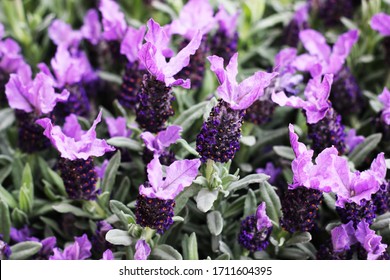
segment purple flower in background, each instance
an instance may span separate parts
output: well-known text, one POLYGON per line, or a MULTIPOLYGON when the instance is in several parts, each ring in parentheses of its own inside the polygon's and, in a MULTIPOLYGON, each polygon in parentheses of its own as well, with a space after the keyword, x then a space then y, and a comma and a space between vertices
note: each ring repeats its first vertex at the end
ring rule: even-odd
POLYGON ((383 12, 382 12, 374 15, 371 19, 370 24, 372 29, 378 31, 381 35, 386 36, 390 36, 390 15, 383 12))
POLYGON ((54 248, 54 255, 49 258, 51 260, 84 260, 90 257, 91 255, 91 250, 92 246, 86 234, 84 234, 80 237, 75 237, 75 241, 73 244, 66 246, 64 250, 62 251, 58 248, 54 248))
POLYGON ((332 48, 327 44, 324 36, 317 31, 310 29, 300 31, 299 35, 301 42, 309 54, 303 54, 297 57, 293 64, 299 71, 310 71, 313 66, 320 63, 322 70, 319 74, 337 74, 341 69, 354 44, 356 43, 359 37, 359 33, 358 30, 352 30, 340 35, 332 48))
POLYGON ((275 183, 277 178, 282 171, 282 169, 278 167, 275 167, 273 163, 268 161, 265 167, 266 168, 260 168, 256 169, 256 173, 263 173, 270 176, 270 177, 268 180, 270 184, 274 184, 275 183))
POLYGON ((139 187, 139 193, 136 203, 136 213, 137 223, 143 227, 149 227, 157 230, 158 233, 163 234, 173 223, 172 218, 174 214, 175 198, 184 188, 190 185, 197 175, 200 164, 199 159, 187 160, 182 160, 176 161, 170 165, 165 169, 165 173, 163 176, 163 170, 157 155, 147 166, 148 181, 139 187))
POLYGON ((120 53, 124 55, 125 55, 129 62, 133 63, 137 61, 138 61, 139 58, 138 54, 143 44, 146 28, 145 26, 142 26, 138 29, 129 26, 127 29, 126 33, 121 43, 120 53))
POLYGON ((99 166, 95 166, 95 169, 94 169, 96 173, 98 178, 103 179, 104 177, 105 172, 109 162, 109 160, 105 159, 107 160, 104 160, 102 164, 99 166))
POLYGON ((219 103, 212 109, 209 118, 204 122, 201 130, 197 137, 196 144, 196 150, 200 153, 202 162, 204 162, 209 159, 219 162, 226 162, 234 157, 235 153, 240 149, 241 126, 246 109, 250 106, 264 94, 264 89, 269 86, 272 80, 278 73, 272 73, 258 72, 237 84, 236 78, 238 71, 237 52, 231 59, 225 70, 223 58, 216 56, 207 57, 211 64, 211 69, 216 75, 220 85, 217 89, 220 99, 219 103))
POLYGON ((390 91, 385 87, 383 91, 378 97, 379 100, 382 104, 384 108, 382 109, 381 118, 385 124, 390 125, 390 91))
POLYGON ((332 239, 332 243, 334 252, 340 252, 348 250, 357 242, 357 240, 355 236, 355 229, 352 222, 347 223, 349 224, 343 224, 332 229, 331 233, 332 239))
POLYGON ((102 254, 102 259, 100 260, 114 260, 114 256, 111 250, 110 249, 106 249, 108 250, 104 251, 103 256, 102 254))
POLYGON ((176 34, 183 35, 185 39, 192 40, 196 36, 199 31, 203 34, 207 33, 214 28, 216 20, 213 15, 214 14, 212 6, 210 4, 209 0, 190 0, 182 9, 178 19, 172 21, 169 30, 170 34, 176 34))
POLYGON ((114 137, 129 137, 132 133, 133 132, 129 129, 127 127, 126 119, 123 117, 114 118, 110 117, 106 117, 105 120, 108 127, 108 131, 111 138, 114 137))
POLYGON ((349 153, 350 153, 360 144, 365 140, 365 137, 363 136, 357 136, 356 134, 356 130, 354 129, 350 129, 345 139, 345 143, 349 153))
POLYGON ((312 124, 316 123, 325 117, 326 114, 331 106, 330 102, 328 100, 330 93, 331 87, 333 80, 333 74, 326 74, 321 81, 321 76, 317 76, 309 81, 304 92, 305 98, 306 100, 296 96, 292 96, 288 97, 284 92, 276 92, 272 94, 272 100, 281 106, 287 106, 295 108, 300 108, 304 110, 307 118, 307 123, 312 124))
POLYGON ((317 16, 324 21, 326 27, 330 27, 341 23, 341 20, 343 17, 348 18, 352 18, 354 13, 354 2, 362 2, 358 0, 345 0, 341 1, 337 0, 307 0, 311 14, 312 12, 317 16))
POLYGON ((56 237, 52 236, 53 237, 48 237, 44 239, 41 241, 39 242, 43 245, 42 246, 35 259, 48 260, 51 255, 53 255, 53 251, 56 245, 57 239, 56 241, 56 237))
POLYGON ((97 10, 93 9, 89 9, 84 17, 84 23, 81 29, 81 31, 83 38, 87 39, 92 45, 96 45, 100 42, 102 34, 102 27, 99 18, 99 14, 97 10))
POLYGON ((101 116, 102 112, 100 112, 91 127, 88 131, 83 131, 74 114, 67 117, 63 129, 58 126, 53 126, 53 125, 50 119, 46 118, 38 120, 37 123, 45 129, 44 134, 47 138, 49 138, 54 147, 60 152, 62 158, 73 160, 81 159, 86 160, 92 156, 102 156, 106 152, 114 151, 115 149, 107 144, 105 140, 97 139, 95 130, 97 125, 101 120, 101 116))
POLYGON ((111 0, 100 0, 99 9, 102 15, 103 31, 102 35, 105 40, 110 41, 121 41, 125 34, 127 28, 127 24, 125 20, 125 16, 121 10, 119 5, 115 1, 111 0))
POLYGON ((299 42, 299 32, 309 27, 309 8, 307 4, 303 4, 296 10, 291 20, 284 30, 283 42, 287 45, 293 47, 297 47, 299 42))
POLYGON ((150 254, 151 250, 150 246, 148 244, 145 240, 139 239, 136 244, 135 247, 136 250, 134 255, 134 259, 137 260, 146 260, 150 254))
POLYGON ((11 108, 21 110, 27 113, 34 113, 38 116, 50 113, 54 108, 58 102, 66 102, 69 96, 69 92, 65 89, 59 94, 56 94, 53 80, 42 72, 37 74, 33 81, 31 77, 31 69, 29 66, 25 66, 16 74, 11 74, 10 79, 6 86, 6 95, 11 108))
POLYGON ((81 40, 82 40, 82 33, 78 30, 73 30, 71 26, 63 21, 58 19, 55 19, 51 24, 48 29, 48 33, 50 38, 54 43, 55 45, 64 47, 65 48, 77 49, 81 40))
POLYGON ((242 221, 238 238, 238 241, 243 247, 252 252, 260 251, 265 249, 269 243, 269 238, 272 231, 272 223, 266 213, 266 205, 263 201, 258 207, 255 215, 249 216, 242 221))
POLYGON ((363 221, 358 224, 355 235, 357 240, 361 244, 368 254, 367 257, 368 260, 375 260, 382 256, 386 251, 387 245, 381 243, 382 239, 381 235, 376 235, 375 231, 374 231, 369 228, 369 224, 364 221, 363 221))
POLYGON ((10 238, 15 242, 20 243, 18 242, 31 241, 35 241, 39 242, 39 239, 31 236, 31 233, 29 228, 26 224, 23 228, 19 229, 17 229, 13 227, 11 227, 10 232, 10 238))

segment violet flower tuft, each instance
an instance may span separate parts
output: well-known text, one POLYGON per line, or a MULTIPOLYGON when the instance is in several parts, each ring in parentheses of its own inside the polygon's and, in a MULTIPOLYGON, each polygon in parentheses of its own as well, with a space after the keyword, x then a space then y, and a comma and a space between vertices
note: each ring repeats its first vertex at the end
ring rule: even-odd
POLYGON ((151 253, 151 249, 147 242, 145 240, 139 239, 136 244, 135 247, 136 250, 134 255, 134 259, 137 260, 146 260, 150 254, 151 253))
POLYGON ((54 248, 54 255, 49 258, 51 260, 84 260, 90 257, 91 255, 90 251, 92 247, 92 246, 86 234, 84 234, 80 237, 75 237, 75 241, 73 244, 66 246, 64 250, 62 251, 58 248, 54 248))

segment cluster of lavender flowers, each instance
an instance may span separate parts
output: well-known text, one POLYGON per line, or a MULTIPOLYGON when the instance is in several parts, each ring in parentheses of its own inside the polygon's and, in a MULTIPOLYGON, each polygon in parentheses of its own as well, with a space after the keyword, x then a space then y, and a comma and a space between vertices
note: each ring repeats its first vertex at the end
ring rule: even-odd
MULTIPOLYGON (((270 21, 262 18, 247 4, 229 1, 214 7, 209 0, 189 0, 181 7, 161 0, 157 6, 148 1, 129 10, 114 0, 99 0, 91 7, 77 6, 85 10, 85 16, 76 23, 53 19, 42 36, 49 40, 53 51, 43 62, 32 66, 7 25, 0 24, 0 119, 0 190, 0 259, 71 260, 100 259, 104 260, 125 259, 349 259, 388 260, 390 239, 390 185, 387 173, 390 133, 390 85, 385 75, 390 73, 390 14, 375 10, 375 3, 360 6, 357 1, 309 0, 300 5, 284 7, 292 17, 287 23, 271 25, 268 39, 261 33, 270 21), (363 67, 371 68, 376 73, 368 73, 363 67)), ((275 12, 274 7, 263 3, 268 15, 275 12)))

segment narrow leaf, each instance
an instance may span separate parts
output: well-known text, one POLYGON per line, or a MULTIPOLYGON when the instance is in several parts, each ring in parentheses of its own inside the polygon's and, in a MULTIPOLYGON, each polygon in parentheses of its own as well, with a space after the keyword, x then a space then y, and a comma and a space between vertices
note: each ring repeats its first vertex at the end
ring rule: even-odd
POLYGON ((105 171, 103 180, 102 185, 102 191, 105 192, 111 193, 112 189, 114 185, 116 176, 121 162, 121 153, 119 149, 115 154, 110 160, 105 171))

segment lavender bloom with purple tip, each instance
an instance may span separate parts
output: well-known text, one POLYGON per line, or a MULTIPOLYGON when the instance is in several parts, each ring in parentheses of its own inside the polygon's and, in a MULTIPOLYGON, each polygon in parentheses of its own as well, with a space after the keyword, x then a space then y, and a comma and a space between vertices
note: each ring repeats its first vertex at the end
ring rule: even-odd
POLYGON ((92 246, 86 234, 84 234, 80 237, 75 237, 75 241, 73 244, 66 246, 64 250, 62 252, 62 250, 58 248, 54 248, 54 255, 49 258, 51 260, 84 260, 90 257, 91 255, 91 250, 92 246))
POLYGON ((116 150, 107 144, 105 140, 97 139, 95 130, 97 125, 101 119, 101 111, 88 131, 83 131, 75 115, 69 115, 66 119, 63 129, 58 126, 54 126, 49 118, 39 119, 37 123, 45 129, 44 134, 51 142, 54 147, 60 152, 61 156, 58 165, 68 194, 70 198, 79 199, 95 199, 97 194, 96 186, 97 176, 92 158, 94 156, 101 156, 108 152, 116 150))
POLYGON ((138 29, 129 26, 121 44, 120 53, 125 55, 127 59, 127 63, 126 65, 125 72, 122 78, 123 82, 121 86, 121 90, 118 96, 118 101, 126 108, 131 109, 135 109, 137 104, 137 95, 141 87, 143 76, 148 72, 144 69, 144 65, 139 63, 139 59, 138 54, 142 46, 146 29, 146 27, 142 26, 138 29))
POLYGON ((140 136, 143 141, 144 141, 145 145, 145 149, 143 155, 143 157, 145 164, 149 163, 153 159, 155 155, 159 156, 160 162, 164 165, 169 165, 175 161, 175 157, 174 153, 168 150, 169 147, 176 142, 181 138, 180 134, 182 130, 181 126, 174 125, 170 125, 166 129, 159 132, 155 135, 149 132, 143 132, 140 136))
POLYGON ((135 250, 134 259, 137 260, 146 260, 150 254, 151 253, 151 249, 147 242, 145 240, 139 239, 141 240, 138 240, 135 246, 135 250))
POLYGON ((217 89, 220 99, 218 104, 211 111, 209 118, 204 122, 201 130, 197 137, 196 144, 196 149, 199 153, 201 157, 201 161, 204 162, 209 159, 219 162, 226 162, 234 157, 235 153, 239 150, 240 146, 239 140, 241 136, 241 127, 245 111, 249 107, 264 94, 264 89, 269 86, 272 80, 278 73, 274 73, 258 72, 239 83, 235 80, 238 73, 238 52, 231 59, 225 70, 223 59, 217 56, 213 56, 207 57, 211 64, 211 69, 216 75, 220 85, 217 89))
POLYGON ((163 176, 162 166, 157 156, 147 165, 148 181, 139 187, 139 195, 136 204, 136 213, 137 223, 143 227, 149 227, 157 230, 157 232, 162 234, 171 226, 173 222, 172 218, 174 214, 175 198, 185 187, 189 186, 196 177, 201 163, 199 159, 187 160, 182 160, 176 161, 170 165, 165 170, 165 175, 163 176))
POLYGON ((147 43, 142 46, 138 54, 140 62, 145 67, 148 72, 144 77, 141 86, 141 90, 138 95, 139 106, 136 108, 137 121, 143 129, 152 132, 157 132, 164 129, 165 123, 174 112, 171 104, 173 100, 172 89, 173 86, 180 86, 184 88, 190 88, 191 83, 189 79, 176 79, 174 76, 185 66, 189 64, 190 55, 193 55, 200 45, 201 39, 201 33, 198 31, 188 45, 180 51, 177 55, 172 57, 172 52, 166 47, 170 39, 165 29, 151 19, 148 22, 148 32, 145 37, 147 43), (170 56, 169 62, 166 62, 166 55, 170 56))
POLYGON ((239 234, 238 239, 239 244, 251 252, 254 252, 264 250, 268 246, 269 242, 269 238, 271 234, 272 230, 272 223, 266 213, 266 205, 263 201, 258 207, 255 215, 248 216, 242 221, 239 234))
POLYGON ((345 140, 346 147, 348 151, 348 153, 350 153, 360 144, 365 140, 365 137, 360 135, 356 135, 356 130, 354 129, 350 129, 347 134, 345 140))

